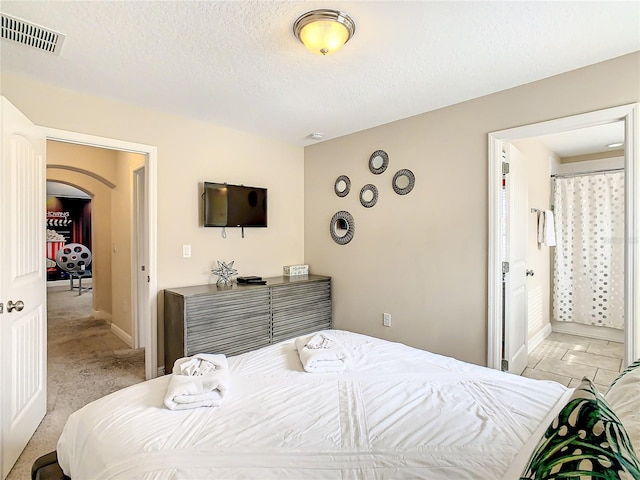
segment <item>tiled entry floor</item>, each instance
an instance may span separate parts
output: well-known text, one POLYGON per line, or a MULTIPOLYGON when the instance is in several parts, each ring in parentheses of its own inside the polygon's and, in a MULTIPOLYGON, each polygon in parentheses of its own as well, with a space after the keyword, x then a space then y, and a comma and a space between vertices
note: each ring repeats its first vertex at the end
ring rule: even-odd
POLYGON ((531 378, 557 381, 568 387, 576 387, 582 378, 586 376, 595 383, 600 391, 604 392, 621 371, 624 349, 622 343, 614 342, 552 332, 529 356, 528 366, 521 375, 531 378))

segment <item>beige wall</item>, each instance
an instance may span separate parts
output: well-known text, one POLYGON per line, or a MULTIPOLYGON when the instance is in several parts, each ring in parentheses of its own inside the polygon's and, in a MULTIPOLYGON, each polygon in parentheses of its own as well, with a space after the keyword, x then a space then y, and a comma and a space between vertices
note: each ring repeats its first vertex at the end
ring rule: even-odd
POLYGON ((92 253, 93 307, 98 317, 109 320, 115 333, 133 347, 133 328, 131 316, 132 296, 131 266, 132 256, 131 234, 132 220, 132 173, 134 169, 144 164, 144 156, 133 153, 53 141, 47 141, 47 179, 61 181, 78 187, 92 195, 92 253))
POLYGON ((563 164, 581 162, 589 161, 606 159, 618 157, 624 157, 624 150, 619 149, 614 151, 600 152, 589 154, 579 155, 567 157, 563 157, 559 159, 559 162, 563 164))
POLYGON ((98 317, 111 320, 112 310, 112 295, 111 240, 112 229, 111 220, 111 186, 87 173, 94 169, 108 182, 113 183, 115 179, 113 164, 115 159, 114 151, 52 141, 47 141, 47 180, 57 181, 75 186, 92 195, 92 266, 93 308, 98 317), (61 166, 65 168, 57 168, 53 165, 61 166))
MULTIPOLYGON (((2 76, 2 93, 38 125, 158 146, 158 289, 208 282, 214 260, 235 260, 240 275, 280 275, 282 265, 306 261, 312 272, 333 276, 335 326, 404 342, 480 364, 486 363, 487 253, 487 136, 489 132, 639 101, 640 53, 635 53, 589 67, 305 148, 295 147, 255 135, 40 84, 29 79, 8 74, 2 76), (198 183, 209 180, 269 187, 269 228, 249 230, 243 240, 238 230, 229 230, 227 240, 221 238, 219 229, 200 228, 198 183), (331 215, 342 208, 354 213, 357 234, 350 244, 338 247, 331 239, 328 231, 331 215), (391 177, 400 168, 410 168, 416 175, 416 189, 401 198, 391 190, 391 177), (390 169, 377 177, 366 168, 370 153, 380 148, 390 153, 390 169), (381 192, 377 206, 364 210, 356 195, 365 183, 375 183, 381 192), (333 192, 334 180, 341 173, 352 177, 352 194, 340 200, 333 192), (393 327, 382 328, 382 312, 393 314, 393 327), (193 245, 193 258, 182 259, 182 244, 193 245)), ((159 358, 162 359, 162 302, 159 296, 159 358)))
POLYGON ((640 52, 632 54, 529 84, 305 148, 305 258, 314 272, 333 275, 334 326, 406 343, 480 364, 486 364, 488 196, 487 187, 487 136, 490 132, 640 101, 640 52), (349 210, 355 218, 356 234, 351 243, 341 247, 331 240, 328 229, 331 216, 340 209, 349 210), (410 168, 416 175, 416 188, 403 198, 391 190, 392 175, 400 168, 410 168), (368 156, 377 149, 386 150, 390 157, 389 170, 378 176, 372 175, 367 168, 368 156), (359 189, 366 183, 374 183, 381 193, 378 204, 368 210, 358 202, 359 189), (351 177, 353 190, 346 198, 338 198, 333 191, 334 180, 342 173, 351 177), (392 313, 392 328, 382 327, 382 312, 392 313))
MULTIPOLYGON (((534 276, 527 279, 528 301, 528 334, 530 339, 550 327, 551 272, 550 263, 554 247, 538 244, 537 239, 537 222, 538 214, 528 211, 528 224, 527 267, 534 271, 534 276)), ((527 163, 528 203, 529 209, 534 208, 541 210, 547 210, 551 208, 551 164, 558 161, 558 157, 544 145, 535 139, 525 139, 512 143, 521 152, 527 163)))
POLYGON ((139 154, 124 152, 115 152, 115 187, 112 191, 111 200, 111 230, 112 312, 112 323, 118 333, 129 345, 133 347, 132 302, 132 230, 133 206, 132 202, 133 192, 132 178, 134 169, 144 165, 145 157, 139 154))
POLYGON ((84 145, 76 145, 63 142, 49 140, 47 143, 47 165, 49 169, 59 167, 62 169, 78 170, 103 182, 108 186, 112 187, 116 179, 116 164, 117 152, 113 150, 101 148, 97 148, 84 145))
POLYGON ((264 277, 281 275, 283 265, 304 262, 304 152, 302 148, 259 136, 174 115, 143 109, 136 106, 87 95, 39 83, 29 78, 2 73, 1 93, 36 124, 48 127, 157 146, 157 207, 158 215, 157 236, 159 361, 163 360, 163 315, 161 290, 166 288, 202 284, 212 281, 211 270, 216 260, 234 261, 240 275, 259 275, 264 277), (268 228, 246 229, 244 240, 239 229, 227 229, 227 239, 221 238, 221 228, 201 228, 199 190, 203 181, 224 182, 265 187, 269 189, 268 212, 268 228), (192 244, 192 258, 182 258, 182 244, 192 244))

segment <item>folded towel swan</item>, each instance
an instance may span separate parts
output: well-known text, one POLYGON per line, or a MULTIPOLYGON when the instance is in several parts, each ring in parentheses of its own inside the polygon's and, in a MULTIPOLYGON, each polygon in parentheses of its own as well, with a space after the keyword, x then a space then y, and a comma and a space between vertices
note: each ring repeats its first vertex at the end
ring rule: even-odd
POLYGON ((319 333, 308 336, 300 337, 295 339, 294 343, 304 370, 310 373, 329 373, 343 371, 346 367, 346 363, 348 356, 343 347, 336 341, 324 333, 319 333))
POLYGON ((171 410, 181 410, 193 408, 220 406, 229 389, 229 380, 228 363, 225 355, 217 354, 198 354, 191 357, 186 357, 176 360, 173 367, 173 372, 164 399, 164 405, 171 410))

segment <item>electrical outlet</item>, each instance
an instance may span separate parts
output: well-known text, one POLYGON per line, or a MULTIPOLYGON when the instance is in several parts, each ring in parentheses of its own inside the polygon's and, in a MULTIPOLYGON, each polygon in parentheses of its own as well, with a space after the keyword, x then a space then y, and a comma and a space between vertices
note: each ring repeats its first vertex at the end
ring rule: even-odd
POLYGON ((391 314, 389 313, 383 313, 383 326, 388 327, 392 326, 391 325, 391 314))
POLYGON ((183 245, 183 258, 190 258, 191 256, 191 245, 183 245))

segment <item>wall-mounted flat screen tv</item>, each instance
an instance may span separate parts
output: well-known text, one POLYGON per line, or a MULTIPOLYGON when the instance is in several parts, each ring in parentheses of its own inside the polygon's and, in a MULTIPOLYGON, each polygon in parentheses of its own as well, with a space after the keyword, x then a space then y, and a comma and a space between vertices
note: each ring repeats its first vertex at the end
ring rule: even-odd
POLYGON ((265 188, 205 182, 203 195, 204 205, 204 227, 267 227, 267 189, 265 188))

